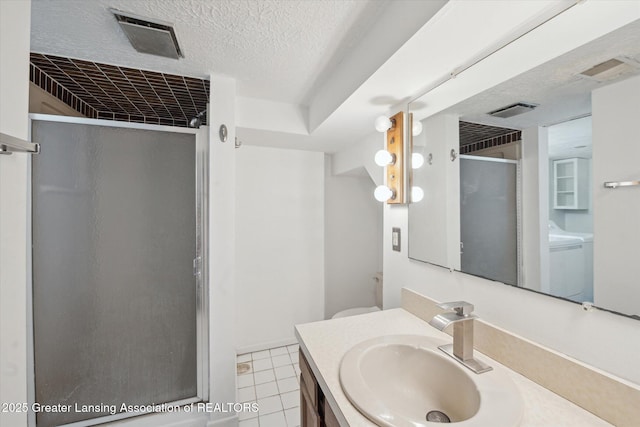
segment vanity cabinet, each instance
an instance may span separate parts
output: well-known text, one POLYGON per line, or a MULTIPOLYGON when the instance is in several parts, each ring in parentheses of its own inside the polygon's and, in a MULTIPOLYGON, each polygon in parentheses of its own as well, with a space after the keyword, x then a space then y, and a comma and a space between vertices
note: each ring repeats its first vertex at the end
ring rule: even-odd
POLYGON ((302 352, 299 352, 299 364, 301 372, 300 377, 300 409, 301 427, 340 427, 337 419, 325 398, 309 365, 302 352))
POLYGON ((588 209, 589 183, 589 165, 587 159, 579 158, 571 158, 553 161, 553 209, 588 209))

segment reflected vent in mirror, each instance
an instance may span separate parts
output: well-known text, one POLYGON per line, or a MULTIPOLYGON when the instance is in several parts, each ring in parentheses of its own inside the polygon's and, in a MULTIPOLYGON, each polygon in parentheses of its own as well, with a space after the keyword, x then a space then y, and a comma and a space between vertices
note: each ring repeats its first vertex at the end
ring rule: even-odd
POLYGON ((537 107, 535 104, 517 103, 498 109, 487 114, 496 117, 507 118, 522 114, 531 111, 537 107))
POLYGON ((159 20, 151 19, 115 9, 109 9, 114 15, 132 45, 138 52, 176 59, 184 56, 179 46, 175 32, 173 28, 173 24, 159 20))
POLYGON ((581 77, 594 80, 600 82, 610 81, 622 76, 640 71, 640 64, 628 58, 622 57, 618 57, 607 60, 579 73, 578 76, 581 77))

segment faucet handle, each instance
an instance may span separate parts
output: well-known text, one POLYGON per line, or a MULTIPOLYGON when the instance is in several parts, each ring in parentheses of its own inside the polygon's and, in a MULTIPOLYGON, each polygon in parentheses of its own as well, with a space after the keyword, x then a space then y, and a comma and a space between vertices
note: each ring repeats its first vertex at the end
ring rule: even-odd
POLYGON ((437 304, 437 308, 438 307, 445 310, 454 310, 458 316, 468 317, 472 313, 474 309, 474 305, 465 301, 455 301, 453 302, 448 302, 437 304))

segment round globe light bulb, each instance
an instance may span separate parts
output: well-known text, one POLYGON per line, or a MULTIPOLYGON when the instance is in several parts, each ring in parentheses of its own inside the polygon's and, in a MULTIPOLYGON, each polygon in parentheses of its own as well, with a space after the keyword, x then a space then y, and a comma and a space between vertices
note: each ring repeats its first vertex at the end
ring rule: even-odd
POLYGON ((376 164, 383 167, 394 163, 395 161, 395 156, 387 151, 388 150, 378 150, 375 155, 374 160, 376 164))
POLYGON ((421 134, 423 129, 423 126, 421 122, 419 121, 417 121, 413 123, 412 130, 412 134, 413 136, 417 136, 421 134))
POLYGON ((411 202, 420 202, 424 197, 424 192, 420 187, 414 186, 413 186, 411 190, 411 202))
POLYGON ((391 189, 384 185, 381 185, 375 188, 374 195, 377 201, 384 202, 394 197, 394 193, 391 189))
POLYGON ((417 169, 423 166, 424 162, 424 158, 422 154, 418 153, 412 153, 411 161, 412 163, 412 169, 417 169))
POLYGON ((379 116, 375 121, 375 129, 379 132, 384 132, 391 128, 392 124, 391 120, 388 117, 384 116, 379 116))

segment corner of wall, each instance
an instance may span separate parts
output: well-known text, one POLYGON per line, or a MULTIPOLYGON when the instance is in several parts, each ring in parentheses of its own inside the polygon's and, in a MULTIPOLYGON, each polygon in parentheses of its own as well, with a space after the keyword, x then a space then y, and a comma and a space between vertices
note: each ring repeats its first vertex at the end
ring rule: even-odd
MULTIPOLYGON (((235 233, 235 119, 236 83, 233 78, 211 75, 209 147, 209 313, 210 320, 209 337, 210 360, 209 373, 210 377, 209 398, 210 402, 235 402, 236 396, 235 322, 235 233), (221 124, 227 125, 228 133, 227 141, 222 143, 218 134, 221 124)), ((227 417, 228 413, 214 413, 211 420, 220 420, 227 417)))
POLYGON ((377 151, 384 148, 385 140, 384 135, 377 132, 373 132, 358 142, 337 153, 332 154, 332 166, 331 171, 333 175, 337 175, 346 174, 357 169, 364 168, 369 176, 376 186, 384 183, 384 169, 375 164, 374 157, 377 151))

